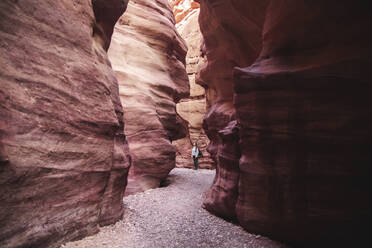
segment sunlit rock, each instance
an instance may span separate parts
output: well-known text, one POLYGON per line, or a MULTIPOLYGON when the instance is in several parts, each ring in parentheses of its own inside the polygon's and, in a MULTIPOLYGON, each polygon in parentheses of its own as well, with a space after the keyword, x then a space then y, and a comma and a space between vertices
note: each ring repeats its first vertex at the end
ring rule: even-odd
POLYGON ((125 134, 128 141, 132 158, 132 166, 129 173, 128 183, 126 194, 130 194, 158 187, 161 182, 175 166, 176 149, 171 142, 186 136, 187 132, 186 123, 176 114, 176 104, 180 99, 189 96, 189 85, 185 65, 185 57, 187 48, 184 41, 176 31, 174 17, 167 0, 148 1, 144 0, 134 0, 129 2, 127 11, 119 20, 115 27, 111 45, 109 51, 109 56, 119 83, 120 96, 124 110, 125 134))
POLYGON ((209 154, 206 150, 209 140, 202 128, 202 121, 206 111, 206 96, 204 88, 196 83, 196 76, 198 69, 198 64, 203 62, 202 51, 202 45, 203 39, 199 27, 198 19, 200 10, 199 4, 190 0, 177 0, 175 1, 171 0, 170 3, 174 13, 177 22, 176 26, 177 30, 185 41, 188 47, 188 51, 186 57, 186 68, 189 79, 190 87, 190 96, 181 100, 177 105, 177 111, 182 118, 188 122, 188 137, 172 142, 177 148, 176 164, 180 167, 186 167, 191 168, 194 166, 191 156, 192 143, 197 142, 199 149, 202 151, 203 157, 199 159, 199 168, 213 168, 214 164, 209 154))

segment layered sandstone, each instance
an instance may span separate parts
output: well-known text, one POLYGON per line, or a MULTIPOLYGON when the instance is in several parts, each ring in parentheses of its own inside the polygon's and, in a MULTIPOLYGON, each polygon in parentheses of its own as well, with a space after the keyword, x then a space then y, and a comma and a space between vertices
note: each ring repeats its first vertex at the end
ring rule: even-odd
POLYGON ((193 19, 195 15, 198 16, 200 5, 196 2, 192 0, 168 0, 173 11, 175 17, 176 23, 184 22, 188 20, 189 18, 193 19))
POLYGON ((62 242, 78 238, 98 231, 98 226, 113 223, 121 217, 123 212, 122 198, 126 183, 126 177, 130 163, 123 128, 123 113, 119 97, 117 82, 105 50, 109 44, 112 31, 116 21, 126 8, 126 2, 117 0, 105 1, 35 1, 0 1, 0 8, 0 107, 0 246, 5 248, 16 247, 59 247, 62 242))
POLYGON ((372 101, 369 95, 369 68, 372 52, 372 35, 368 31, 372 21, 364 1, 311 1, 280 0, 262 1, 217 1, 201 0, 200 26, 205 40, 207 63, 200 71, 200 80, 210 89, 214 89, 217 95, 204 120, 204 127, 211 141, 209 149, 217 161, 217 173, 214 184, 208 193, 205 208, 223 217, 236 218, 245 229, 304 246, 332 244, 350 245, 358 241, 364 232, 362 227, 371 220, 372 188, 367 177, 371 174, 371 154, 367 149, 371 142, 371 113, 372 101))
POLYGON ((188 51, 186 57, 186 68, 189 79, 190 89, 190 96, 181 100, 177 105, 177 112, 183 119, 187 121, 189 131, 187 137, 173 142, 177 149, 176 164, 179 167, 184 167, 193 168, 193 163, 191 156, 192 143, 197 142, 199 148, 203 154, 203 158, 199 158, 199 166, 202 168, 213 168, 213 161, 206 150, 209 140, 202 128, 202 121, 206 111, 206 96, 204 88, 197 84, 195 79, 196 77, 198 64, 203 60, 202 55, 202 45, 203 39, 199 28, 198 19, 200 8, 199 4, 190 0, 171 0, 170 3, 177 22, 176 27, 181 36, 185 41, 188 47, 188 51))
POLYGON ((126 195, 152 188, 158 187, 161 182, 175 166, 175 159, 176 149, 170 141, 185 137, 187 132, 186 123, 176 114, 176 104, 180 99, 189 96, 189 86, 185 66, 185 57, 187 48, 183 40, 176 31, 174 17, 167 0, 148 1, 144 0, 131 0, 126 13, 119 20, 115 27, 111 45, 109 51, 109 56, 119 82, 120 97, 123 105, 124 111, 125 132, 129 145, 133 163, 129 173, 128 184, 126 195))
POLYGON ((207 1, 201 1, 201 7, 199 19, 200 26, 204 39, 203 51, 205 62, 198 65, 197 83, 205 87, 207 94, 208 111, 204 118, 203 127, 210 140, 208 150, 217 164, 215 181, 208 193, 204 205, 208 210, 225 218, 236 219, 235 207, 239 195, 238 190, 240 173, 239 164, 240 155, 239 134, 239 124, 236 120, 236 112, 233 102, 233 66, 247 66, 255 60, 262 46, 260 38, 264 17, 259 15, 264 13, 268 1, 252 1, 250 5, 237 1, 218 1, 214 3, 207 1))

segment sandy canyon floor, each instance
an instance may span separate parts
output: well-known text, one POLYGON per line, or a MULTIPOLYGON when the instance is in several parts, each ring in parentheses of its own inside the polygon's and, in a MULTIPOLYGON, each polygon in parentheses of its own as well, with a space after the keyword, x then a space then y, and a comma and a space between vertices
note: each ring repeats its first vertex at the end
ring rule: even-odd
POLYGON ((80 248, 97 247, 120 248, 144 248, 215 247, 237 248, 242 247, 267 247, 272 248, 285 247, 287 246, 258 235, 249 234, 240 227, 215 216, 211 214, 202 208, 203 194, 211 185, 216 171, 206 170, 195 170, 176 168, 170 173, 166 187, 150 190, 124 198, 125 212, 123 219, 114 225, 101 228, 99 233, 79 241, 69 242, 60 248, 80 248))

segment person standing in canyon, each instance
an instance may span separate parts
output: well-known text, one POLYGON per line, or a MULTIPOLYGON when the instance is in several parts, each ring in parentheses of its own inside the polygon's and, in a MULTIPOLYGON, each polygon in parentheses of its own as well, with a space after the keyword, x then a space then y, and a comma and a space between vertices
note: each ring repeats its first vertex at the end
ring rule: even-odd
POLYGON ((192 154, 191 155, 193 159, 194 163, 194 170, 197 170, 198 168, 198 158, 202 156, 202 154, 199 149, 196 142, 194 142, 192 150, 192 154))

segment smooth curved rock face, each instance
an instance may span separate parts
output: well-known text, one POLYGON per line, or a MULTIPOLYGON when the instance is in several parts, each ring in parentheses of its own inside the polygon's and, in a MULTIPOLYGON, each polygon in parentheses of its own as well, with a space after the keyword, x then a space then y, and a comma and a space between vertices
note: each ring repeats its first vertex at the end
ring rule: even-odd
POLYGON ((201 6, 199 20, 201 31, 204 37, 203 52, 204 57, 199 63, 196 78, 197 83, 203 86, 206 90, 208 110, 204 118, 203 127, 210 140, 208 150, 217 164, 216 178, 212 187, 208 192, 204 205, 208 210, 226 218, 236 219, 235 205, 238 196, 239 164, 240 155, 238 127, 236 120, 235 108, 233 104, 233 67, 238 66, 249 66, 257 57, 261 49, 261 35, 264 18, 264 13, 269 1, 257 0, 248 5, 241 1, 200 1, 201 6))
POLYGON ((372 205, 370 180, 372 156, 367 147, 371 146, 372 100, 369 96, 369 67, 372 55, 372 35, 368 30, 372 23, 366 3, 362 1, 299 1, 289 0, 255 1, 215 1, 201 0, 200 26, 205 40, 207 63, 200 73, 200 82, 217 91, 217 96, 204 120, 204 127, 211 141, 210 149, 218 162, 216 179, 206 198, 205 208, 223 217, 236 218, 245 229, 304 246, 335 244, 348 245, 358 241, 365 232, 363 228, 372 218, 370 211, 372 205), (234 48, 228 44, 237 44, 234 48))
POLYGON ((130 194, 143 191, 150 188, 158 187, 161 182, 175 166, 175 156, 176 150, 170 141, 186 137, 187 127, 184 121, 176 114, 176 104, 180 99, 189 96, 189 86, 185 66, 186 46, 183 40, 176 31, 174 17, 167 0, 148 1, 144 0, 134 0, 129 3, 126 13, 121 17, 116 25, 109 51, 109 55, 113 67, 119 81, 120 95, 124 110, 125 133, 128 141, 133 161, 129 176, 126 194, 130 194))
POLYGON ((188 133, 187 137, 173 142, 177 149, 176 166, 179 167, 193 168, 194 167, 191 155, 192 143, 197 142, 199 148, 203 154, 203 158, 199 158, 199 167, 210 169, 214 167, 214 163, 209 154, 206 150, 209 140, 202 128, 202 124, 203 118, 206 112, 206 95, 203 87, 195 83, 198 65, 202 59, 202 48, 201 50, 203 39, 199 27, 198 18, 200 10, 199 4, 190 0, 177 0, 175 1, 171 0, 170 3, 177 22, 176 26, 177 30, 185 41, 188 47, 188 51, 186 57, 186 68, 189 79, 190 87, 190 96, 181 100, 177 105, 177 112, 184 120, 188 122, 188 133))
MULTIPOLYGON (((261 33, 264 17, 260 15, 268 5, 268 1, 253 1, 249 6, 244 2, 234 1, 200 1, 201 5, 199 20, 200 27, 204 38, 203 51, 204 58, 200 62, 198 66, 198 74, 196 77, 196 82, 204 87, 206 91, 208 111, 204 118, 203 128, 211 141, 208 150, 218 165, 220 163, 219 156, 224 145, 219 132, 226 127, 231 121, 235 120, 235 110, 233 104, 233 84, 232 71, 234 66, 247 66, 253 62, 257 57, 261 48, 261 33)), ((227 175, 228 171, 217 165, 220 168, 216 174, 227 175)), ((230 209, 229 217, 234 215, 234 210, 230 209)), ((214 209, 210 205, 208 209, 214 209)), ((215 187, 220 187, 218 183, 215 187)))
POLYGON ((0 109, 0 247, 58 247, 64 242, 98 232, 98 226, 113 223, 121 217, 123 212, 122 198, 130 162, 123 129, 123 113, 119 98, 117 82, 107 57, 105 49, 108 45, 115 21, 125 11, 126 1, 93 1, 93 7, 91 1, 38 1, 1 1, 0 10, 0 109))

